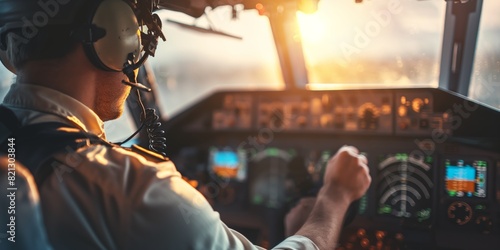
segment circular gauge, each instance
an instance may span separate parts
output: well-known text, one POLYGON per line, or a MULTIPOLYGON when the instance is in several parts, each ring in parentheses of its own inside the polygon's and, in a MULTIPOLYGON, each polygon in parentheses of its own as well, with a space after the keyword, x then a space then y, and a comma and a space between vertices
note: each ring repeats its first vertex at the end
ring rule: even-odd
POLYGON ((466 203, 461 201, 457 201, 450 204, 447 211, 448 217, 451 221, 459 225, 464 225, 468 223, 471 220, 473 211, 469 204, 466 203))
POLYGON ((428 220, 431 214, 431 192, 433 185, 431 178, 431 164, 432 160, 430 156, 424 160, 415 158, 406 154, 395 154, 385 158, 380 162, 379 167, 377 192, 378 206, 377 214, 388 215, 403 218, 411 218, 421 222, 428 220))
POLYGON ((412 108, 415 113, 420 113, 422 108, 424 105, 424 101, 420 98, 415 98, 412 102, 412 108))
POLYGON ((360 128, 365 129, 376 129, 378 126, 378 119, 380 115, 380 111, 379 110, 373 103, 369 102, 360 106, 358 110, 358 115, 360 128))

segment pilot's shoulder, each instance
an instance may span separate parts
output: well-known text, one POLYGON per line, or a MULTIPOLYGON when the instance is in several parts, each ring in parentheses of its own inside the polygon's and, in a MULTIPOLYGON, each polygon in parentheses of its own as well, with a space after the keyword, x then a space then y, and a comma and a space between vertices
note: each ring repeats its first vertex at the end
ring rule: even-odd
POLYGON ((81 148, 73 152, 65 152, 56 156, 57 160, 71 171, 75 170, 85 175, 93 175, 97 173, 101 176, 114 177, 121 178, 127 175, 127 179, 132 175, 138 178, 151 178, 159 176, 168 177, 181 177, 173 162, 163 156, 137 146, 130 149, 119 147, 111 147, 107 145, 95 144, 81 148))
POLYGON ((130 151, 140 155, 149 161, 156 162, 156 163, 165 162, 170 162, 170 159, 160 154, 142 147, 134 144, 131 148, 127 149, 130 151))

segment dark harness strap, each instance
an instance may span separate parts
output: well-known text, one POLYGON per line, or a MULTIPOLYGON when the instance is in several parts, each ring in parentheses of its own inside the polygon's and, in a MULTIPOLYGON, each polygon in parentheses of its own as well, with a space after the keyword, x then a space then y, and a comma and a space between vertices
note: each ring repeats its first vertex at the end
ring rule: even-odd
POLYGON ((3 106, 0 106, 0 153, 6 154, 9 147, 9 138, 13 139, 15 151, 15 159, 27 167, 33 175, 38 186, 41 186, 44 180, 53 173, 55 167, 52 163, 53 157, 56 153, 63 152, 71 153, 83 147, 95 144, 112 145, 93 134, 87 133, 63 123, 55 122, 51 122, 34 124, 21 127, 21 125, 14 113, 10 110, 3 106))
MULTIPOLYGON (((10 134, 14 133, 13 132, 21 127, 21 124, 13 112, 2 105, 0 105, 0 142, 4 142, 10 134)), ((1 153, 6 153, 4 152, 0 152, 1 153)))

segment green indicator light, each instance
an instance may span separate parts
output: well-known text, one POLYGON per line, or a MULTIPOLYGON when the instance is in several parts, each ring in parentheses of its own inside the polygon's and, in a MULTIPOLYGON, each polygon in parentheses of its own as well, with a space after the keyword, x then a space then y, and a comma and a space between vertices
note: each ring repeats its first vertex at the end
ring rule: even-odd
POLYGON ((331 154, 329 154, 331 153, 327 151, 323 151, 322 153, 322 157, 321 155, 323 161, 327 161, 329 159, 331 154))
POLYGON ((406 154, 405 154, 399 153, 401 154, 396 154, 395 157, 397 160, 402 161, 406 161, 408 159, 408 155, 406 154))
POLYGON ((262 197, 259 195, 255 195, 252 200, 253 204, 258 205, 262 204, 263 202, 263 197, 262 197))
POLYGON ((485 206, 483 205, 476 205, 475 208, 477 210, 481 210, 485 209, 485 206))
POLYGON ((431 210, 430 208, 426 208, 428 209, 421 210, 417 212, 418 221, 421 222, 429 219, 431 214, 431 210))
POLYGON ((278 156, 279 154, 279 150, 276 148, 268 148, 266 152, 267 156, 278 156))
POLYGON ((449 196, 455 197, 454 196, 456 195, 456 191, 449 191, 449 196))
POLYGON ((366 212, 367 206, 367 198, 365 194, 360 200, 359 205, 358 213, 360 214, 364 214, 366 212))
POLYGON ((426 162, 428 163, 432 163, 433 159, 431 156, 427 156, 425 159, 426 162))
POLYGON ((379 208, 378 213, 381 214, 390 214, 392 212, 392 208, 389 206, 385 205, 385 206, 379 208))
POLYGON ((406 161, 408 159, 408 155, 406 154, 401 154, 401 159, 402 161, 406 161))

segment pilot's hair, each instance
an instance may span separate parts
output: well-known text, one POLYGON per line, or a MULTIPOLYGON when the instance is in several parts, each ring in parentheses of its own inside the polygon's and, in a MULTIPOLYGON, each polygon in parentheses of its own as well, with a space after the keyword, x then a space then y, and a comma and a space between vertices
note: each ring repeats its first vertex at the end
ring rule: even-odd
MULTIPOLYGON (((3 46, 9 48, 10 63, 17 69, 21 69, 28 61, 44 60, 61 58, 73 51, 77 47, 78 41, 71 36, 74 29, 83 23, 89 12, 91 1, 68 0, 70 4, 66 4, 66 6, 60 6, 60 12, 67 11, 71 11, 72 18, 68 21, 63 21, 57 20, 59 13, 52 17, 48 16, 49 20, 46 25, 37 25, 33 24, 36 11, 41 11, 39 6, 34 6, 39 9, 28 11, 25 13, 16 13, 17 22, 22 22, 22 26, 18 28, 8 29, 8 32, 4 32, 0 38, 3 46), (76 8, 70 3, 79 1, 76 8), (56 24, 52 23, 56 18, 56 24)), ((3 4, 7 5, 10 0, 0 0, 0 8, 3 4)), ((5 21, 0 19, 0 28, 5 25, 10 25, 5 21)), ((30 0, 11 0, 10 1, 22 1, 30 4, 30 0)), ((35 0, 31 1, 35 3, 40 2, 35 0)))

